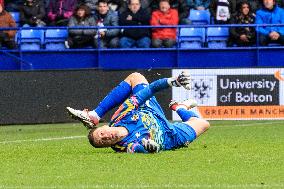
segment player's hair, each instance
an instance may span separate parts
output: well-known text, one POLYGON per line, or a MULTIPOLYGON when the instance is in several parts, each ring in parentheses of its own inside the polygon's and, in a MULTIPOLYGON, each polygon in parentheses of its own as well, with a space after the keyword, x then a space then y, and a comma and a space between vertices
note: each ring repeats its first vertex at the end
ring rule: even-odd
POLYGON ((97 148, 100 147, 96 145, 95 140, 93 136, 93 132, 98 128, 94 128, 90 130, 88 136, 89 142, 93 147, 97 148))

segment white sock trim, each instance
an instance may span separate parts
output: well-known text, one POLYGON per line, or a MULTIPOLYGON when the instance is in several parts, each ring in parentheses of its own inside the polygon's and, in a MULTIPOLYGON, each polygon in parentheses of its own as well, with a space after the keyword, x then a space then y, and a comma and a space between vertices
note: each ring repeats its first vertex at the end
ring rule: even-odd
POLYGON ((89 115, 98 119, 99 121, 101 119, 95 111, 93 110, 94 111, 89 111, 89 115))

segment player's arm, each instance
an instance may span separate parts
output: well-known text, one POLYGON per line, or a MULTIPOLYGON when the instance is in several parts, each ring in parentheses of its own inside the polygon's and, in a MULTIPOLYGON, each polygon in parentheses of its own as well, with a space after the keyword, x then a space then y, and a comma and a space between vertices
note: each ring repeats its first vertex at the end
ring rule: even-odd
POLYGON ((142 140, 142 144, 138 143, 139 142, 133 143, 128 144, 127 151, 127 153, 158 153, 161 149, 159 144, 158 144, 154 141, 150 139, 147 139, 143 138, 142 140))
POLYGON ((147 101, 149 99, 157 92, 167 88, 171 86, 178 87, 183 87, 188 90, 192 89, 191 88, 191 80, 190 75, 189 75, 184 72, 182 72, 178 77, 166 78, 160 79, 153 82, 149 84, 149 86, 139 91, 139 92, 134 95, 136 98, 134 99, 137 99, 137 106, 144 104, 146 100, 147 101))

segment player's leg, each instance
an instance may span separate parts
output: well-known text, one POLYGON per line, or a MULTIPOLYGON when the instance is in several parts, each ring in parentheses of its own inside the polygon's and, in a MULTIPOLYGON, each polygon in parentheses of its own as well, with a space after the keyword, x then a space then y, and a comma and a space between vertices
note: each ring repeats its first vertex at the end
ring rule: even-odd
MULTIPOLYGON (((138 73, 132 73, 123 81, 108 94, 92 112, 87 110, 83 111, 74 109, 69 107, 67 107, 68 112, 73 118, 78 120, 82 122, 88 129, 92 128, 99 123, 100 118, 104 116, 106 112, 125 101, 136 87, 140 84, 148 83, 144 76, 138 73)), ((189 77, 182 72, 177 78, 168 78, 160 79, 152 83, 135 94, 137 97, 137 106, 145 103, 145 101, 152 97, 154 93, 158 91, 169 87, 170 86, 175 86, 179 87, 182 86, 186 88, 191 84, 189 84, 190 80, 189 77)))
POLYGON ((142 84, 142 83, 147 84, 148 82, 144 76, 138 73, 132 73, 123 81, 106 95, 105 97, 93 111, 83 110, 85 111, 78 110, 72 109, 74 108, 67 107, 67 109, 69 113, 73 118, 78 120, 84 123, 84 124, 87 128, 91 128, 95 126, 104 115, 111 109, 125 101, 132 93, 132 89, 136 87, 137 85, 142 84))
POLYGON ((210 126, 209 122, 201 118, 200 117, 192 108, 196 107, 197 106, 197 102, 196 101, 192 99, 189 99, 179 103, 177 102, 171 102, 170 105, 169 105, 172 110, 177 112, 177 113, 180 117, 184 123, 191 127, 195 132, 197 137, 199 136, 207 130, 210 126))

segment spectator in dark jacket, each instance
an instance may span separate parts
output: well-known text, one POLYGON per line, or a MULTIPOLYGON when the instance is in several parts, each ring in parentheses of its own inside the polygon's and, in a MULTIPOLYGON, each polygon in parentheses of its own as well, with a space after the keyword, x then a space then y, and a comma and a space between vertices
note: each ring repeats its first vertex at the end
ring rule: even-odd
POLYGON ((210 4, 209 8, 211 15, 214 19, 214 23, 217 24, 227 24, 229 23, 232 16, 235 12, 236 8, 236 0, 212 0, 210 4))
MULTIPOLYGON (((171 8, 172 8, 177 10, 179 15, 179 24, 184 25, 191 24, 191 22, 188 17, 189 17, 189 14, 190 8, 186 0, 171 0, 169 1, 171 8)), ((151 4, 152 11, 160 9, 159 8, 159 0, 153 0, 151 4)))
MULTIPOLYGON (((120 15, 119 20, 120 25, 123 26, 142 26, 149 25, 150 17, 146 10, 141 8, 141 5, 140 0, 130 0, 129 3, 129 9, 120 15)), ((122 36, 119 43, 120 43, 120 47, 125 48, 137 47, 140 48, 149 48, 151 43, 150 34, 149 28, 132 28, 130 29, 123 29, 122 36)))
MULTIPOLYGON (((263 8, 257 11, 256 14, 256 24, 284 24, 284 10, 276 5, 276 4, 275 0, 263 0, 263 8)), ((267 43, 279 43, 283 45, 284 45, 284 27, 282 26, 262 26, 257 28, 257 32, 259 36, 259 44, 264 46, 269 44, 267 43)))
POLYGON ((44 4, 41 2, 33 0, 25 0, 24 4, 23 5, 20 10, 20 22, 22 26, 45 26, 46 24, 42 21, 45 16, 45 13, 44 4))
MULTIPOLYGON (((118 17, 117 13, 116 13, 111 10, 109 10, 108 1, 106 0, 99 0, 98 3, 98 9, 95 14, 95 19, 98 26, 119 26, 118 21, 118 17)), ((112 29, 103 28, 98 30, 96 44, 98 47, 98 41, 100 42, 100 47, 105 48, 109 47, 110 48, 114 48, 118 47, 119 41, 119 37, 118 37, 120 30, 119 28, 113 29, 112 29)))
POLYGON ((73 14, 75 7, 76 9, 77 4, 77 0, 50 0, 50 2, 48 10, 48 18, 50 25, 65 26, 67 25, 69 19, 73 14))
MULTIPOLYGON (((0 30, 0 49, 4 46, 10 49, 12 49, 16 47, 16 45, 14 39, 16 32, 15 30, 0 30)), ((4 5, 3 7, 1 3, 0 5, 0 28, 3 28, 16 27, 16 24, 14 20, 10 14, 10 13, 4 10, 4 5)))
MULTIPOLYGON (((70 29, 69 32, 69 36, 67 40, 66 42, 65 40, 65 47, 68 48, 80 48, 84 47, 91 46, 95 47, 94 38, 94 37, 96 33, 96 29, 85 29, 79 28, 81 29, 70 29)), ((89 26, 95 26, 96 24, 95 19, 91 16, 90 9, 87 5, 81 5, 76 8, 75 13, 70 19, 68 25, 69 27, 73 27, 80 26, 78 27, 89 26)))
MULTIPOLYGON (((231 45, 236 44, 239 46, 249 46, 255 44, 255 28, 253 27, 231 27, 230 30, 230 37, 228 42, 228 46, 233 46, 231 45)), ((239 8, 238 12, 234 15, 233 15, 231 20, 231 24, 254 24, 255 20, 255 15, 251 10, 250 4, 248 2, 244 1, 238 6, 239 8)))

